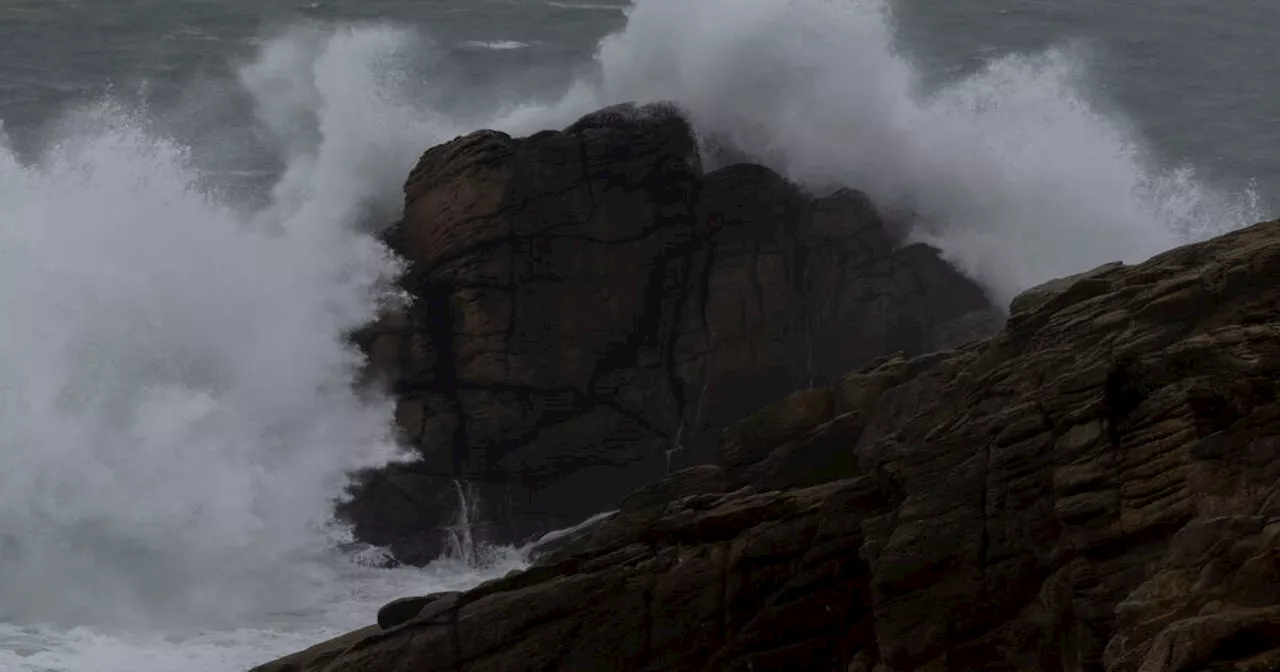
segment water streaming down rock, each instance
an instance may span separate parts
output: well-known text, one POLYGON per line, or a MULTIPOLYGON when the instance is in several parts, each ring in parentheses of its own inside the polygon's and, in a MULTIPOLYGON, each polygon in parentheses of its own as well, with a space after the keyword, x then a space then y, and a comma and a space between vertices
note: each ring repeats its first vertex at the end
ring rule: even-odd
POLYGON ((473 567, 482 565, 485 545, 476 537, 475 526, 478 519, 478 509, 480 504, 478 491, 474 484, 455 479, 453 483, 457 497, 457 510, 453 523, 446 528, 445 557, 461 562, 465 565, 473 567))
MULTIPOLYGON (((457 499, 457 509, 453 522, 446 527, 446 540, 442 560, 457 563, 464 567, 482 571, 492 569, 499 566, 508 567, 522 563, 533 557, 545 554, 579 537, 616 512, 612 511, 597 513, 574 525, 550 531, 520 546, 507 546, 495 544, 485 539, 479 528, 482 524, 480 490, 475 484, 455 478, 453 482, 457 499)), ((386 549, 378 549, 386 554, 386 549)))

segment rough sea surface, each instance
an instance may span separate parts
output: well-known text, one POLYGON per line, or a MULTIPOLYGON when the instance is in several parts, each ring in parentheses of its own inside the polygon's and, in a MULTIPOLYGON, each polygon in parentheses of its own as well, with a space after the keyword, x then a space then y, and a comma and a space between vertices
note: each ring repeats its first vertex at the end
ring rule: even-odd
POLYGON ((402 180, 422 149, 482 126, 521 133, 564 126, 582 113, 622 100, 676 100, 705 137, 733 145, 815 190, 850 184, 914 221, 914 236, 935 244, 1002 302, 1032 284, 1115 260, 1136 261, 1174 246, 1266 218, 1280 202, 1280 69, 1267 52, 1280 5, 1259 0, 1117 3, 1098 0, 638 0, 349 0, 322 2, 219 0, 12 0, 0 6, 0 578, 0 672, 231 672, 371 622, 378 605, 401 595, 462 588, 522 564, 515 550, 483 570, 449 558, 423 570, 372 568, 331 524, 328 513, 348 471, 395 458, 389 402, 350 389, 360 362, 343 335, 375 315, 399 266, 372 234, 396 217, 402 180))

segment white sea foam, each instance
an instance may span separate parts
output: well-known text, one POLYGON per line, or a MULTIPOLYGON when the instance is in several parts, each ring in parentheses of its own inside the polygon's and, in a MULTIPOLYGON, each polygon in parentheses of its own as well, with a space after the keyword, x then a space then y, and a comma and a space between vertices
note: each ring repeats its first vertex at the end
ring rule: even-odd
POLYGON ((108 102, 78 112, 61 125, 60 140, 31 165, 0 149, 0 310, 6 321, 0 332, 0 452, 5 456, 0 475, 0 620, 18 623, 216 623, 292 604, 323 578, 294 567, 321 550, 315 530, 326 521, 348 471, 389 458, 389 402, 356 394, 350 385, 361 360, 344 338, 372 317, 397 264, 375 238, 355 227, 372 203, 391 201, 417 150, 403 146, 401 109, 379 92, 378 64, 401 45, 397 33, 341 31, 310 42, 293 38, 271 43, 243 76, 288 166, 265 209, 246 217, 199 186, 186 146, 151 132, 145 116, 108 102), (309 53, 295 60, 286 44, 309 53))
POLYGON ((625 11, 629 5, 621 4, 587 3, 557 2, 553 2, 546 3, 550 6, 562 9, 577 10, 614 11, 620 12, 625 11))
POLYGON ((530 46, 528 43, 519 41, 509 40, 489 41, 472 40, 462 43, 466 46, 471 48, 495 51, 506 51, 524 49, 530 46))
MULTIPOLYGON (((331 508, 350 471, 393 458, 389 400, 351 387, 361 360, 345 339, 386 301, 399 264, 371 234, 376 216, 396 210, 401 181, 422 148, 455 134, 453 126, 407 102, 404 59, 416 50, 412 33, 384 27, 322 29, 311 26, 268 39, 238 77, 255 104, 257 132, 285 167, 262 208, 232 202, 194 165, 191 146, 155 131, 157 114, 109 100, 68 115, 38 159, 28 162, 0 146, 0 311, 0 456, 0 670, 205 672, 238 670, 371 621, 377 606, 399 595, 468 586, 489 575, 449 559, 424 570, 362 568, 337 551, 330 529, 331 508)), ((513 553, 493 555, 490 572, 506 571, 523 561, 513 553)))
POLYGON ((12 672, 243 672, 251 667, 309 647, 324 640, 370 625, 378 608, 392 600, 409 595, 464 589, 524 566, 523 558, 514 553, 494 556, 495 562, 483 568, 469 567, 453 559, 444 559, 422 569, 374 569, 333 557, 328 564, 333 579, 317 584, 309 604, 286 611, 259 614, 237 627, 198 630, 134 629, 106 629, 90 626, 63 628, 44 625, 18 626, 0 623, 0 670, 12 672))

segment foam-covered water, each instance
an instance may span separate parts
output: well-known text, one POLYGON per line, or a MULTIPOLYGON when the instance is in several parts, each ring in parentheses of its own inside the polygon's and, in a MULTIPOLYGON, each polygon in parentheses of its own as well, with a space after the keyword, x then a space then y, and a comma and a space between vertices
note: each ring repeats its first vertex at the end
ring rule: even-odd
POLYGON ((0 147, 0 310, 6 321, 0 335, 0 624, 0 670, 231 670, 270 658, 311 639, 368 622, 376 606, 397 594, 472 584, 480 575, 455 562, 427 572, 359 569, 338 555, 328 529, 332 507, 350 471, 392 459, 390 403, 375 392, 353 389, 361 359, 345 338, 389 302, 398 264, 367 228, 368 214, 398 199, 398 186, 420 147, 438 140, 429 118, 396 100, 394 59, 407 48, 403 31, 338 29, 293 31, 265 43, 258 58, 241 70, 240 81, 255 103, 256 129, 285 166, 262 208, 230 202, 192 162, 192 147, 154 131, 153 114, 108 100, 68 115, 36 160, 27 162, 0 147))
MULTIPOLYGON (((46 130, 0 145, 0 528, 0 671, 235 671, 372 621, 377 606, 399 595, 462 587, 520 564, 520 553, 486 554, 493 567, 483 573, 456 561, 421 570, 381 570, 354 563, 334 540, 329 514, 350 470, 392 459, 389 400, 351 388, 361 361, 344 339, 389 300, 398 265, 372 234, 399 208, 402 179, 423 148, 481 126, 523 133, 564 125, 583 112, 622 100, 674 100, 688 112, 701 134, 745 151, 814 189, 852 184, 911 220, 915 237, 934 243, 1003 301, 1030 284, 1118 259, 1130 261, 1262 218, 1253 193, 1223 191, 1197 178, 1194 167, 1158 163, 1136 125, 1088 86, 1088 53, 1067 48, 998 57, 963 77, 933 83, 901 52, 887 5, 874 0, 640 0, 585 73, 535 98, 485 87, 466 88, 466 65, 432 39, 431 28, 307 23, 268 33, 230 76, 197 78, 174 106, 135 102, 149 97, 118 94, 76 108, 46 130), (243 100, 245 115, 213 113, 228 100, 243 100), (270 181, 245 194, 244 175, 270 181)), ((521 53, 542 42, 511 30, 476 50, 521 53)), ((556 11, 605 15, 604 6, 579 3, 556 11)))
POLYGON ((525 565, 522 557, 513 551, 489 554, 492 564, 480 570, 454 558, 443 559, 425 568, 378 569, 335 554, 327 558, 323 566, 328 575, 323 581, 314 581, 309 599, 284 611, 257 613, 237 626, 189 628, 116 628, 88 625, 71 627, 42 624, 19 625, 0 623, 0 670, 12 672, 241 672, 261 663, 304 649, 330 638, 371 624, 378 608, 397 597, 465 589, 525 565))

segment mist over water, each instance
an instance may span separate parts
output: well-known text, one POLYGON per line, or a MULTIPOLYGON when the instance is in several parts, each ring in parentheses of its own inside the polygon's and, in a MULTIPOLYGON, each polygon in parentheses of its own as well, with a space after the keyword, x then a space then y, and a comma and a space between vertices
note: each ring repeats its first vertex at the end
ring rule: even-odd
POLYGON ((1259 220, 1256 195, 1219 193, 1197 181, 1191 167, 1151 165, 1132 123, 1091 102, 1084 55, 1065 49, 999 58, 977 73, 931 90, 895 45, 889 5, 878 0, 762 0, 745 5, 731 0, 707 0, 692 5, 675 0, 644 0, 632 10, 626 30, 604 40, 599 57, 602 72, 597 99, 677 100, 690 113, 700 131, 743 149, 801 183, 817 189, 837 185, 861 188, 887 209, 911 214, 916 237, 940 247, 949 259, 983 283, 999 303, 1043 280, 1083 271, 1108 261, 1138 261, 1171 247, 1259 220))
POLYGON ((323 159, 297 173, 285 193, 310 188, 315 197, 295 202, 282 199, 258 221, 246 221, 197 186, 182 146, 147 133, 144 122, 108 104, 78 115, 81 133, 52 148, 37 165, 22 165, 0 153, 0 201, 5 202, 0 267, 0 360, 5 368, 0 387, 0 530, 4 530, 0 615, 5 620, 124 624, 132 620, 238 617, 294 586, 286 563, 311 547, 346 471, 387 458, 389 404, 357 397, 350 384, 359 361, 342 336, 372 318, 380 283, 396 271, 391 258, 373 239, 346 229, 362 192, 328 192, 323 159))
POLYGON ((428 43, 412 31, 388 26, 344 26, 336 28, 312 25, 292 29, 264 43, 256 58, 240 71, 240 82, 253 99, 258 117, 270 143, 286 168, 272 191, 269 219, 288 219, 291 212, 333 218, 340 226, 350 227, 361 219, 371 233, 399 217, 403 197, 401 188, 409 169, 426 148, 472 129, 435 111, 429 101, 414 95, 414 80, 429 73, 414 72, 413 67, 425 62, 416 56, 428 43))
MULTIPOLYGON (((585 112, 616 102, 669 100, 681 105, 707 140, 731 144, 815 191, 852 185, 908 220, 915 238, 933 243, 1002 302, 1035 283, 1115 260, 1138 261, 1164 249, 1263 219, 1254 194, 1222 191, 1197 179, 1193 167, 1154 164, 1136 127, 1089 87, 1089 54, 1066 47, 994 60, 974 74, 930 87, 898 48, 889 6, 876 0, 642 0, 629 11, 625 28, 603 40, 590 73, 534 100, 459 86, 466 78, 427 32, 386 25, 300 25, 269 34, 230 79, 195 88, 179 110, 142 105, 115 96, 66 114, 32 155, 0 140, 0 501, 0 665, 33 670, 233 670, 370 621, 378 603, 401 594, 468 585, 486 574, 454 564, 423 573, 362 568, 336 551, 330 511, 350 472, 394 457, 390 400, 352 387, 362 360, 344 338, 390 301, 399 263, 376 239, 378 228, 398 216, 403 178, 425 148, 483 126, 523 134, 566 125, 585 112), (191 111, 221 104, 229 91, 248 102, 249 114, 228 127, 200 128, 191 111), (272 176, 251 199, 235 186, 237 170, 272 176)), ((520 564, 508 557, 494 573, 520 564)))

